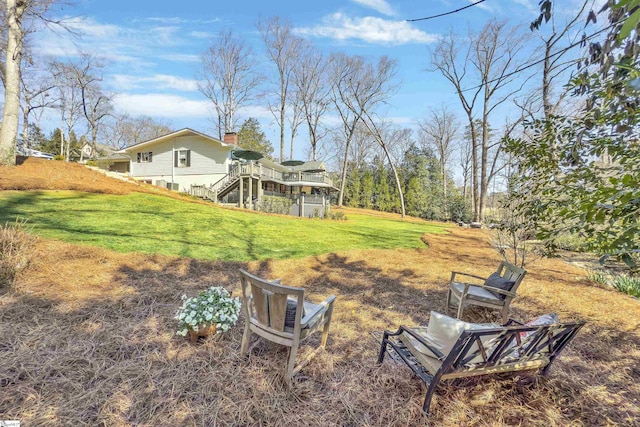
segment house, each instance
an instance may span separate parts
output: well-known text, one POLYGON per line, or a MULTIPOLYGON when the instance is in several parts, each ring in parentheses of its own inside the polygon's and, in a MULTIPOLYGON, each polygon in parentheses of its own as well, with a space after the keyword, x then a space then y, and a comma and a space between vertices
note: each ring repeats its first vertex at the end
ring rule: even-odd
MULTIPOLYGON (((218 203, 271 212, 286 213, 298 216, 323 216, 329 209, 330 192, 337 191, 327 173, 323 162, 288 161, 281 164, 262 158, 254 161, 243 159, 239 153, 243 152, 239 146, 236 133, 226 133, 222 141, 191 129, 187 128, 128 147, 115 153, 129 158, 129 175, 139 181, 189 193, 218 203)), ((262 154, 251 152, 257 158, 262 154)))
POLYGON ((230 154, 233 149, 237 147, 234 140, 222 141, 188 128, 184 129, 127 147, 116 152, 116 154, 126 154, 129 159, 129 175, 135 179, 146 183, 163 186, 167 185, 170 189, 189 192, 191 185, 209 185, 215 183, 227 174, 229 166, 232 162, 230 154))

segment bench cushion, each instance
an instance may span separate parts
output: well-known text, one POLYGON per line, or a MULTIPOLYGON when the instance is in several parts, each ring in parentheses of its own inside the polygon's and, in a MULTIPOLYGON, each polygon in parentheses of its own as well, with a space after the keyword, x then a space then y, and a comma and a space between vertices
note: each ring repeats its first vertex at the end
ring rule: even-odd
MULTIPOLYGON (((414 332, 446 356, 448 355, 464 330, 475 330, 499 327, 501 325, 493 324, 479 324, 466 322, 432 311, 427 328, 421 327, 412 328, 413 333, 414 332)), ((425 356, 439 361, 436 355, 412 336, 404 333, 399 337, 408 348, 410 343, 412 348, 425 356)), ((495 336, 489 336, 480 339, 487 352, 494 344, 495 336)), ((470 363, 478 363, 483 361, 483 357, 479 355, 470 361, 470 363)), ((478 350, 478 347, 475 343, 470 350, 472 352, 478 350)), ((429 363, 433 364, 433 362, 424 362, 429 363)))
MULTIPOLYGON (((505 303, 494 293, 482 287, 471 285, 467 295, 467 299, 471 299, 484 302, 492 303, 501 306, 505 303)), ((452 286, 451 290, 455 296, 460 297, 464 291, 465 284, 456 282, 452 282, 452 286)))

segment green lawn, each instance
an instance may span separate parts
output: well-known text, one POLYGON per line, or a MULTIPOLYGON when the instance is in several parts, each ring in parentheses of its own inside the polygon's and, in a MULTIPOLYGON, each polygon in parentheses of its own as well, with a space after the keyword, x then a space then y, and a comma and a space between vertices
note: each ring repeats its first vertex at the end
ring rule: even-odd
POLYGON ((33 233, 43 237, 98 246, 122 252, 158 253, 203 259, 213 259, 245 261, 271 258, 278 259, 294 258, 346 250, 375 248, 388 249, 425 247, 420 238, 424 233, 443 233, 447 226, 382 218, 364 215, 348 214, 349 221, 312 220, 255 214, 186 202, 164 197, 138 193, 122 196, 65 191, 61 192, 38 191, 28 192, 0 191, 0 223, 13 223, 17 219, 26 220, 33 233))

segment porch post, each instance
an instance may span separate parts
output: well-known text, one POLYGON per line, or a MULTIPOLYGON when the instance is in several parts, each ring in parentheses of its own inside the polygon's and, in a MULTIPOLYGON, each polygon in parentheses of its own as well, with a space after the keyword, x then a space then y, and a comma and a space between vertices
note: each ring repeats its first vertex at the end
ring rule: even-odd
POLYGON ((299 197, 299 216, 302 217, 304 216, 304 193, 300 192, 299 197))
POLYGON ((250 173, 248 180, 249 185, 248 188, 248 208, 249 210, 253 210, 253 202, 252 198, 253 194, 253 179, 251 174, 250 173))
POLYGON ((243 184, 244 180, 241 175, 239 179, 239 196, 238 207, 242 208, 243 206, 243 195, 244 197, 243 190, 243 184))

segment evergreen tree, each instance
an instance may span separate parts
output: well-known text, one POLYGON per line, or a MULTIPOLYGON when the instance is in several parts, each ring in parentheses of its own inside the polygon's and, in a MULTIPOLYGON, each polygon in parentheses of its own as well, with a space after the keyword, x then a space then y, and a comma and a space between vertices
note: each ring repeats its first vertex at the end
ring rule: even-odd
POLYGON ((370 168, 366 168, 362 175, 361 181, 360 206, 364 208, 371 209, 373 205, 372 201, 374 197, 374 188, 375 186, 373 174, 370 168))
POLYGON ((248 118, 242 125, 238 133, 238 142, 240 147, 246 150, 250 150, 260 152, 267 158, 274 161, 273 155, 274 149, 271 143, 267 138, 265 134, 262 130, 258 121, 254 118, 248 118))

